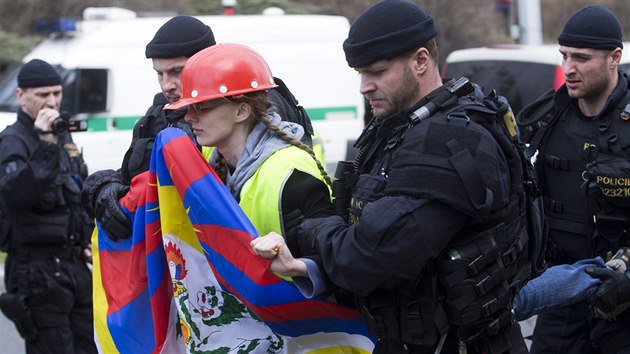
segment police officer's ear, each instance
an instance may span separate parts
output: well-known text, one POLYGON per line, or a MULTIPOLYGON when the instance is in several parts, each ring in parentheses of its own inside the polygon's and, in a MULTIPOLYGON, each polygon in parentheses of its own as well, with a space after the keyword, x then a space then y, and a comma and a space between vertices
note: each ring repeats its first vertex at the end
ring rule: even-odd
POLYGON ((428 50, 424 47, 419 47, 410 53, 409 59, 412 64, 412 71, 419 76, 427 73, 431 66, 433 62, 430 54, 428 50))
POLYGON ((26 89, 23 89, 19 87, 17 87, 16 90, 16 97, 21 104, 22 102, 22 96, 23 98, 26 92, 26 89))
POLYGON ((617 48, 613 50, 610 53, 611 62, 610 65, 613 65, 615 70, 618 66, 621 60, 622 56, 622 50, 621 48, 617 48))

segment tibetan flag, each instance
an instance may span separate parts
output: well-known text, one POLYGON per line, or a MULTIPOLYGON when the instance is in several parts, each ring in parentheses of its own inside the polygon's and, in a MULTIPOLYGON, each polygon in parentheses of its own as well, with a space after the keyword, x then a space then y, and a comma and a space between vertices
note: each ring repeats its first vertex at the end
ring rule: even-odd
POLYGON ((95 297, 95 328, 100 349, 104 352, 190 353, 203 352, 230 353, 370 353, 375 345, 357 311, 327 301, 307 299, 290 283, 275 276, 268 270, 269 260, 256 256, 251 249, 249 241, 258 236, 252 224, 191 141, 180 129, 168 128, 160 133, 155 140, 150 171, 134 179, 130 193, 120 201, 133 220, 133 236, 128 240, 112 243, 98 226, 92 243, 97 246, 94 271, 95 297))
POLYGON ((158 205, 155 195, 147 195, 152 189, 148 183, 151 176, 148 172, 133 179, 130 192, 120 200, 122 206, 133 222, 132 236, 128 239, 114 242, 108 238, 97 223, 92 239, 93 253, 93 286, 95 333, 95 341, 101 353, 185 353, 178 331, 177 314, 170 285, 170 276, 167 269, 165 253, 162 245, 158 205))

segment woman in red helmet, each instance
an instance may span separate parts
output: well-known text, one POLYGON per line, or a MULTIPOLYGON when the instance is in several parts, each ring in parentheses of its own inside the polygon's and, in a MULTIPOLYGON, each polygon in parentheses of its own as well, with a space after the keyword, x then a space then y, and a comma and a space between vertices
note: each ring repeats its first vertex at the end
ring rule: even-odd
POLYGON ((283 220, 283 211, 301 210, 305 217, 329 216, 333 213, 328 177, 322 165, 315 157, 312 150, 299 141, 304 132, 300 125, 282 120, 278 113, 268 111, 271 105, 267 98, 267 90, 277 86, 267 63, 257 52, 246 46, 234 44, 219 44, 200 51, 189 59, 182 72, 182 98, 165 109, 189 108, 185 118, 191 125, 199 145, 215 147, 210 158, 210 163, 229 189, 261 236, 273 231, 285 235, 284 224, 293 220, 283 220))

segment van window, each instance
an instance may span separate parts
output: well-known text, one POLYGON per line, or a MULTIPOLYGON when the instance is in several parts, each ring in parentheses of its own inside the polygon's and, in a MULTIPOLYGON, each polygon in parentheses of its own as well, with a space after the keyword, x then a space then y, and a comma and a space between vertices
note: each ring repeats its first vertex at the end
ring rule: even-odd
POLYGON ((17 75, 22 64, 20 64, 7 67, 0 78, 0 111, 11 112, 16 112, 19 108, 19 103, 16 97, 17 79, 17 75))
MULTIPOLYGON (((107 111, 107 94, 109 70, 105 69, 85 69, 65 70, 56 66, 62 78, 63 94, 63 100, 61 105, 61 109, 69 112, 73 115, 81 113, 94 113, 107 111)), ((15 112, 19 109, 19 103, 16 97, 15 93, 17 86, 17 75, 22 65, 20 64, 13 67, 8 68, 0 79, 0 111, 15 112)))
POLYGON ((495 89, 497 93, 507 97, 514 113, 519 112, 521 108, 537 98, 553 87, 556 73, 556 66, 548 64, 513 61, 489 60, 485 61, 471 61, 448 63, 444 75, 445 79, 464 76, 487 89, 495 89))
POLYGON ((107 92, 109 71, 106 69, 76 69, 68 72, 64 80, 64 99, 62 103, 62 109, 68 111, 73 115, 81 113, 94 113, 107 111, 107 92))

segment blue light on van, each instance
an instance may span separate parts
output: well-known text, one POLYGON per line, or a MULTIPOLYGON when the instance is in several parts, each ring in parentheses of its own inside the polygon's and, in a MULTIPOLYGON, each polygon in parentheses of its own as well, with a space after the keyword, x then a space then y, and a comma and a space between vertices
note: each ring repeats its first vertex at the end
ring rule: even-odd
POLYGON ((35 19, 35 31, 39 33, 59 33, 76 31, 76 26, 77 20, 73 18, 60 18, 56 19, 46 18, 35 19))

